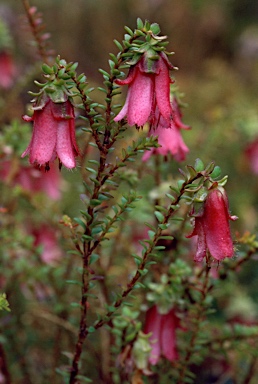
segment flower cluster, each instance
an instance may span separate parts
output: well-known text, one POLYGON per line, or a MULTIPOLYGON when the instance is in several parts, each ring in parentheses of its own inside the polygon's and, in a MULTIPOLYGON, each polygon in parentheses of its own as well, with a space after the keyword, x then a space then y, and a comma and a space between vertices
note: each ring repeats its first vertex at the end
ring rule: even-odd
POLYGON ((163 51, 154 57, 151 61, 147 50, 135 65, 131 66, 127 78, 123 80, 116 80, 117 85, 128 85, 128 91, 126 101, 123 107, 119 113, 114 119, 114 121, 119 121, 127 117, 128 125, 142 126, 148 122, 150 126, 149 136, 152 135, 158 136, 158 142, 160 146, 158 149, 153 149, 143 157, 143 161, 147 161, 152 154, 159 154, 165 156, 170 152, 176 161, 183 161, 189 150, 182 138, 180 133, 180 129, 189 129, 189 126, 184 125, 181 120, 181 114, 178 103, 177 98, 170 96, 170 84, 174 82, 170 77, 169 71, 174 68, 163 51))

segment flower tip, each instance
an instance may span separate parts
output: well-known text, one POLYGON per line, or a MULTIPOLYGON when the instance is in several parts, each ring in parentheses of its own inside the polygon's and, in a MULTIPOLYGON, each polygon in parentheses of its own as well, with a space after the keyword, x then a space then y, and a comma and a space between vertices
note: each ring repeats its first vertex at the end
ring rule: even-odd
POLYGON ((27 115, 23 115, 22 118, 24 121, 29 122, 33 121, 33 118, 27 115))

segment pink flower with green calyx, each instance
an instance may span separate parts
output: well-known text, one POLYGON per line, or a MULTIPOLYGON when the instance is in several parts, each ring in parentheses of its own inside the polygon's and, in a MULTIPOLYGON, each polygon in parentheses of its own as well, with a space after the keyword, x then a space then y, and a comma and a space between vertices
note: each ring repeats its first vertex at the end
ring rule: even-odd
POLYGON ((64 80, 56 77, 55 68, 46 67, 49 74, 44 74, 48 79, 47 84, 37 84, 41 87, 41 91, 35 97, 33 107, 34 113, 32 117, 27 116, 23 116, 24 121, 33 121, 33 131, 32 138, 27 148, 22 155, 23 158, 28 154, 30 163, 40 166, 44 166, 47 171, 49 168, 49 162, 53 162, 58 157, 61 168, 62 163, 66 168, 71 169, 77 165, 75 159, 79 154, 79 150, 76 142, 75 133, 75 123, 74 108, 71 101, 71 95, 64 80))
POLYGON ((48 97, 45 106, 35 107, 33 117, 23 116, 24 121, 33 121, 33 135, 28 147, 22 155, 22 158, 29 154, 29 160, 31 164, 35 164, 49 168, 49 162, 54 161, 57 156, 61 164, 70 169, 75 167, 76 165, 75 157, 79 155, 79 151, 75 137, 75 130, 74 111, 73 106, 69 100, 62 103, 55 103, 48 97))
POLYGON ((169 122, 172 116, 172 107, 170 101, 170 85, 172 81, 170 77, 169 71, 174 68, 164 52, 156 52, 154 49, 150 48, 141 55, 139 60, 135 63, 133 61, 128 63, 133 63, 130 68, 127 78, 123 80, 119 79, 115 82, 119 85, 128 85, 128 91, 125 104, 119 114, 115 117, 114 121, 119 121, 126 117, 129 125, 142 126, 149 121, 157 109, 162 117, 169 122))
POLYGON ((195 261, 201 261, 210 255, 219 262, 227 257, 231 258, 234 254, 234 248, 229 225, 229 220, 235 220, 238 218, 229 214, 228 200, 224 188, 218 187, 219 188, 211 189, 200 211, 194 215, 194 228, 191 234, 186 237, 190 238, 194 236, 198 236, 197 249, 195 257, 195 261))

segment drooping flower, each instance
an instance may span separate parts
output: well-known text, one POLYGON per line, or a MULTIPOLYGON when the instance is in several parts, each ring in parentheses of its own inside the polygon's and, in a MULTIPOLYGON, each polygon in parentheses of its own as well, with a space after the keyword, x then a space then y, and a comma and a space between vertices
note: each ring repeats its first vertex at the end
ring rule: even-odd
POLYGON ((25 190, 29 192, 36 193, 41 192, 45 193, 48 197, 54 200, 58 200, 61 196, 60 188, 61 184, 61 178, 60 173, 56 167, 52 167, 48 172, 35 168, 35 167, 19 165, 16 161, 4 160, 6 161, 0 162, 0 179, 13 186, 15 185, 19 185, 25 190))
POLYGON ((35 230, 32 233, 35 239, 34 244, 36 246, 41 246, 42 248, 41 255, 40 255, 43 262, 47 264, 54 264, 59 261, 59 260, 62 256, 62 252, 61 249, 58 244, 57 234, 56 231, 49 227, 45 225, 41 225, 43 226, 39 229, 35 230))
POLYGON ((169 121, 159 114, 157 109, 151 123, 151 128, 149 132, 149 136, 151 135, 158 136, 158 143, 162 147, 155 148, 151 148, 151 150, 146 152, 141 160, 146 161, 151 157, 152 154, 159 154, 165 156, 170 153, 174 157, 176 161, 184 161, 187 153, 190 151, 184 142, 179 129, 190 129, 190 127, 182 123, 181 118, 181 113, 176 99, 174 97, 172 103, 173 117, 169 121))
POLYGON ((48 96, 46 101, 35 107, 34 108, 34 114, 32 118, 25 116, 22 118, 26 121, 32 121, 34 122, 32 138, 28 147, 22 155, 22 157, 29 155, 30 164, 37 164, 41 166, 46 164, 48 169, 48 163, 55 160, 57 156, 60 162, 66 167, 70 169, 76 167, 75 157, 79 155, 79 151, 75 137, 75 123, 73 106, 69 100, 63 102, 55 103, 48 96))
POLYGON ((217 188, 210 191, 205 201, 202 209, 195 217, 195 221, 194 228, 191 234, 187 236, 189 238, 193 236, 198 236, 197 249, 194 261, 202 261, 208 251, 214 259, 220 261, 227 257, 231 258, 234 254, 234 248, 229 225, 229 220, 236 220, 238 217, 229 215, 228 201, 226 193, 223 188, 217 188))
POLYGON ((258 173, 258 139, 256 138, 255 140, 248 145, 245 151, 245 153, 249 162, 250 168, 252 169, 253 173, 257 175, 258 173))
POLYGON ((152 348, 150 355, 149 361, 152 365, 156 365, 161 357, 162 356, 172 362, 178 358, 177 348, 176 343, 176 330, 179 325, 179 320, 175 314, 174 309, 172 309, 166 314, 160 314, 156 305, 148 310, 146 314, 146 320, 144 329, 144 333, 152 333, 150 337, 151 344, 152 348))
POLYGON ((2 51, 0 54, 0 87, 7 89, 11 87, 13 83, 16 70, 15 67, 12 56, 8 52, 2 51))
POLYGON ((172 81, 169 74, 169 70, 173 68, 172 64, 168 61, 167 57, 163 52, 159 53, 158 59, 150 59, 147 52, 145 52, 140 60, 130 68, 127 78, 123 80, 119 79, 115 82, 119 85, 129 85, 126 101, 120 113, 115 117, 114 121, 119 121, 126 116, 129 125, 143 126, 149 119, 156 109, 156 106, 165 120, 170 120, 172 113, 172 108, 170 102, 170 84, 172 81))

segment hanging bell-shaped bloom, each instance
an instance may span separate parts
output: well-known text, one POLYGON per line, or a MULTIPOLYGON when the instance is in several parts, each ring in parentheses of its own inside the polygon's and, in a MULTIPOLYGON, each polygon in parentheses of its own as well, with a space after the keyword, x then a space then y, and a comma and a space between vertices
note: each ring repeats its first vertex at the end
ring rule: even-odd
POLYGON ((146 316, 146 321, 144 329, 145 334, 152 333, 149 340, 150 340, 152 348, 150 355, 149 361, 152 365, 156 365, 162 356, 168 360, 172 362, 178 358, 176 343, 176 330, 179 325, 179 320, 175 314, 174 310, 172 309, 166 314, 159 313, 157 306, 153 306, 147 311, 146 316))
POLYGON ((258 138, 257 138, 247 146, 245 150, 245 153, 249 163, 250 167, 254 174, 258 175, 258 138))
POLYGON ((217 188, 210 191, 204 203, 203 208, 199 214, 195 216, 195 222, 193 232, 186 237, 198 236, 197 249, 195 261, 202 261, 207 254, 208 251, 212 257, 217 260, 220 261, 227 257, 231 258, 234 254, 234 248, 229 225, 229 220, 236 220, 238 217, 229 215, 228 202, 225 190, 222 188, 217 188))
POLYGON ((117 85, 128 85, 128 91, 126 101, 120 113, 115 117, 114 121, 119 121, 125 117, 127 117, 128 124, 132 126, 135 125, 142 126, 149 121, 151 115, 155 113, 156 107, 165 120, 170 120, 172 113, 172 108, 170 102, 170 84, 172 81, 169 74, 169 70, 174 68, 168 60, 166 55, 162 52, 159 53, 158 59, 150 59, 147 52, 146 52, 138 62, 130 68, 127 78, 123 80, 116 80, 117 85))
POLYGON ((29 155, 30 164, 36 164, 40 166, 46 165, 48 169, 48 163, 55 160, 57 156, 60 162, 66 167, 70 169, 75 167, 76 165, 75 157, 79 155, 79 151, 75 137, 75 123, 73 106, 69 100, 62 102, 55 103, 49 98, 47 98, 46 102, 42 105, 34 107, 34 114, 32 118, 25 116, 22 118, 26 121, 32 121, 34 122, 32 139, 28 147, 22 155, 22 157, 29 155))
POLYGON ((13 85, 14 79, 16 72, 16 70, 14 62, 12 57, 10 53, 3 51, 4 52, 0 52, 0 88, 8 89, 9 88, 13 85))

